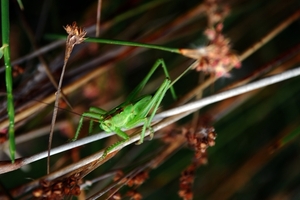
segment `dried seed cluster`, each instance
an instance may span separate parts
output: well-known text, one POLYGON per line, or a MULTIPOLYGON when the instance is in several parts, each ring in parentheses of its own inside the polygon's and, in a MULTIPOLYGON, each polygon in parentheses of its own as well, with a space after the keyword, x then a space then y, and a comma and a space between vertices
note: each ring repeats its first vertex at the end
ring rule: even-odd
POLYGON ((120 193, 118 192, 114 193, 110 198, 107 199, 110 200, 121 200, 122 198, 120 193))
POLYGON ((192 200, 193 198, 193 192, 192 188, 195 176, 195 172, 197 168, 198 167, 203 164, 207 164, 207 156, 206 152, 207 148, 215 145, 216 134, 214 128, 212 127, 200 127, 196 132, 192 129, 189 130, 184 128, 182 132, 186 139, 189 147, 193 149, 195 151, 194 158, 192 162, 182 173, 180 179, 180 184, 179 186, 180 188, 178 193, 181 198, 185 200, 192 200))
POLYGON ((182 55, 195 59, 197 59, 199 64, 195 66, 196 71, 201 71, 213 74, 217 77, 228 76, 227 71, 233 67, 239 68, 241 64, 237 55, 231 51, 230 40, 222 34, 223 24, 224 19, 228 15, 229 11, 229 7, 220 3, 220 0, 206 0, 204 3, 206 14, 208 21, 208 27, 204 33, 207 37, 209 41, 207 46, 196 49, 180 49, 182 55))
POLYGON ((135 190, 131 190, 127 192, 126 195, 126 196, 130 197, 131 200, 141 200, 142 199, 142 195, 138 192, 135 190))
POLYGON ((83 29, 82 28, 77 26, 76 22, 73 22, 72 25, 68 25, 65 27, 64 28, 68 34, 67 43, 68 44, 72 46, 76 45, 74 44, 79 44, 83 42, 86 39, 84 38, 87 32, 83 29))
POLYGON ((199 60, 199 64, 196 68, 197 71, 204 71, 210 73, 214 73, 218 77, 227 75, 228 76, 227 72, 232 66, 236 67, 240 67, 240 62, 237 55, 232 52, 229 39, 222 34, 223 25, 224 24, 220 23, 215 26, 217 27, 207 28, 204 32, 207 37, 209 41, 209 45, 202 49, 200 53, 199 60))
POLYGON ((34 190, 32 194, 38 199, 49 200, 57 200, 62 199, 66 196, 78 196, 80 193, 79 179, 79 175, 77 172, 77 174, 70 176, 72 177, 64 178, 63 180, 51 181, 42 180, 40 183, 40 187, 34 190))
POLYGON ((183 131, 184 136, 185 136, 188 143, 188 146, 194 150, 195 152, 195 159, 199 159, 203 156, 205 156, 205 153, 207 148, 215 145, 216 134, 214 128, 212 127, 201 127, 196 131, 195 131, 192 129, 189 130, 185 129, 183 131))
POLYGON ((193 193, 192 188, 194 180, 195 174, 196 166, 192 164, 193 165, 188 166, 181 174, 180 181, 180 186, 179 184, 180 189, 178 193, 179 196, 185 200, 192 200, 193 198, 193 193))
POLYGON ((128 181, 127 184, 130 187, 136 186, 137 187, 144 183, 145 180, 149 177, 148 175, 148 171, 143 171, 139 173, 128 181))
POLYGON ((84 38, 87 33, 85 30, 80 27, 77 26, 76 22, 72 22, 74 23, 72 25, 68 25, 65 27, 64 28, 68 34, 66 44, 66 48, 64 62, 64 66, 65 66, 68 60, 75 45, 78 44, 82 43, 86 38, 84 38))
MULTIPOLYGON (((135 188, 131 190, 126 193, 126 196, 130 197, 130 199, 135 200, 140 200, 142 199, 142 195, 135 189, 137 188, 142 184, 143 184, 145 180, 149 177, 148 175, 148 171, 142 171, 133 177, 128 179, 128 178, 123 179, 124 175, 122 171, 118 171, 115 177, 114 176, 114 181, 117 181, 121 179, 123 180, 121 181, 130 187, 134 187, 135 188)), ((119 193, 115 193, 112 197, 111 199, 114 200, 121 199, 121 195, 119 193)))
POLYGON ((229 7, 221 2, 223 0, 205 0, 204 3, 206 14, 206 15, 208 19, 208 25, 209 27, 213 26, 218 23, 223 22, 225 18, 226 18, 230 11, 229 7))

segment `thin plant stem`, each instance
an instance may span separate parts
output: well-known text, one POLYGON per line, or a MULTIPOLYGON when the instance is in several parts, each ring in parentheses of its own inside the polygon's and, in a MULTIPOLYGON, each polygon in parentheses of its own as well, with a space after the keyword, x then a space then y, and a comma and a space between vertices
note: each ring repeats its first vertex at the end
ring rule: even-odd
POLYGON ((73 49, 76 44, 80 44, 81 43, 85 40, 84 36, 85 36, 87 32, 82 29, 78 27, 77 26, 75 21, 73 24, 69 26, 69 25, 65 27, 66 32, 67 30, 68 36, 66 42, 66 48, 64 60, 64 64, 62 70, 56 94, 56 97, 54 106, 52 118, 50 130, 48 148, 47 169, 47 174, 51 173, 50 172, 50 154, 52 143, 53 133, 56 120, 56 118, 58 110, 58 104, 61 92, 61 88, 64 75, 66 66, 69 58, 73 49))
POLYGON ((99 37, 100 31, 100 26, 101 14, 102 0, 98 0, 97 10, 97 14, 96 27, 96 37, 99 37))
POLYGON ((66 64, 66 62, 64 62, 63 68, 61 74, 60 80, 58 86, 56 94, 55 102, 53 112, 51 123, 49 138, 48 146, 48 150, 47 167, 47 174, 51 173, 50 172, 50 152, 52 144, 52 140, 53 136, 54 128, 56 120, 56 118, 58 110, 58 104, 60 96, 61 90, 62 82, 64 75, 66 64))
MULTIPOLYGON (((142 43, 137 42, 125 41, 119 40, 115 40, 96 38, 92 38, 90 37, 86 39, 86 42, 91 42, 104 44, 119 45, 124 46, 141 47, 160 50, 173 53, 181 54, 180 49, 176 48, 172 48, 159 45, 142 43)), ((50 39, 65 39, 65 36, 57 35, 48 35, 47 38, 50 39)))
POLYGON ((241 60, 243 60, 248 57, 267 43, 276 36, 282 31, 292 23, 300 17, 300 10, 298 10, 292 15, 286 19, 270 32, 259 41, 245 51, 239 58, 241 60))
POLYGON ((1 0, 1 3, 2 33, 3 52, 5 65, 5 77, 6 81, 7 97, 7 109, 9 121, 8 133, 9 135, 9 148, 11 160, 13 163, 15 159, 15 153, 16 149, 15 145, 14 136, 15 113, 14 108, 12 89, 13 88, 12 73, 12 68, 10 60, 10 56, 9 35, 10 26, 9 21, 9 4, 8 0, 1 0))
POLYGON ((92 42, 106 44, 110 44, 126 46, 141 47, 147 48, 150 49, 155 49, 164 51, 174 53, 181 54, 180 50, 177 48, 171 48, 163 46, 152 44, 148 44, 144 43, 134 42, 118 40, 101 39, 97 38, 89 38, 85 41, 90 42, 92 42))
POLYGON ((161 113, 155 116, 154 120, 157 119, 164 118, 186 112, 191 111, 197 110, 207 105, 223 100, 242 94, 248 92, 273 84, 292 78, 300 75, 300 67, 297 68, 293 69, 292 69, 282 73, 269 77, 260 80, 243 86, 222 92, 190 103, 184 105, 179 107, 177 107, 161 113))

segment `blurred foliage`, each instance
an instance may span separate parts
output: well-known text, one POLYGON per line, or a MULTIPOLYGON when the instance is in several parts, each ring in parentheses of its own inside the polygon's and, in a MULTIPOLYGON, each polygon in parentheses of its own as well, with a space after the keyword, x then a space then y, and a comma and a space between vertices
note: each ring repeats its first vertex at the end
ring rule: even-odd
MULTIPOLYGON (((208 125, 213 125, 217 133, 216 144, 207 150, 207 164, 199 167, 196 172, 193 188, 194 199, 300 199, 300 147, 299 132, 300 110, 300 78, 296 78, 209 106, 199 111, 201 119, 210 118, 208 125)), ((182 56, 156 50, 132 49, 119 53, 121 47, 110 45, 102 45, 86 43, 75 47, 67 67, 67 73, 64 81, 65 85, 75 82, 90 72, 107 64, 110 66, 106 72, 67 95, 76 113, 82 113, 92 105, 107 109, 111 108, 121 102, 126 96, 141 80, 158 58, 164 59, 173 76, 190 64, 192 60, 182 56)), ((196 48, 208 44, 203 32, 207 27, 207 20, 204 14, 200 13, 191 18, 186 14, 203 2, 194 0, 184 1, 156 1, 146 0, 104 1, 101 12, 101 38, 116 39, 158 44, 171 47, 186 48, 196 48), (143 5, 150 6, 144 11, 137 10, 143 5), (131 11, 132 15, 122 15, 131 11)), ((97 1, 93 0, 78 1, 40 0, 23 1, 24 11, 20 11, 16 1, 10 1, 11 31, 11 55, 13 61, 36 50, 29 38, 34 37, 37 49, 52 42, 44 36, 51 34, 67 35, 62 27, 75 21, 82 27, 88 27, 95 24, 97 1)), ((300 8, 300 2, 296 0, 287 1, 277 0, 261 1, 229 0, 221 1, 230 7, 230 12, 224 23, 224 33, 230 40, 234 51, 240 54, 257 42, 300 8)), ((242 62, 241 68, 232 70, 229 77, 222 77, 203 92, 206 97, 248 77, 267 66, 280 71, 299 66, 300 21, 298 20, 286 28, 268 43, 242 62)), ((178 195, 180 173, 192 162, 193 152, 184 146, 157 168, 149 172, 149 178, 137 189, 144 199, 180 199, 178 195)), ((45 75, 38 82, 34 82, 40 69, 40 62, 36 57, 14 65, 22 68, 22 73, 14 77, 14 88, 17 107, 29 101, 33 104, 54 93, 55 89, 45 75)), ((88 180, 115 169, 127 170, 149 160, 160 153, 163 142, 156 139, 138 146, 132 145, 122 150, 112 159, 88 175, 84 180, 88 180)), ((22 169, 0 175, 2 191, 9 190, 38 178, 46 174, 46 160, 31 163, 28 170, 22 169)), ((51 157, 52 164, 60 168, 60 162, 66 165, 101 149, 111 142, 103 140, 51 157)), ((21 135, 31 130, 50 125, 50 121, 52 109, 51 105, 37 112, 31 117, 17 124, 16 134, 21 135)), ((76 130, 78 118, 74 113, 60 111, 58 119, 71 123, 71 131, 64 127, 55 133, 53 146, 64 144, 71 136, 72 131, 76 130)), ((55 78, 58 79, 63 61, 64 45, 42 55, 51 69, 55 78)), ((46 150, 48 135, 18 145, 17 150, 23 156, 28 156, 46 150)), ((198 83, 198 72, 192 71, 175 85, 175 89, 182 97, 198 83)), ((110 178, 84 191, 88 196, 104 187, 110 178)), ((190 126, 192 115, 177 123, 177 129, 190 126)), ((148 85, 145 92, 151 94, 160 83, 157 79, 148 85)), ((5 83, 1 81, 0 92, 5 92, 5 83)), ((1 110, 1 120, 5 118, 6 112, 1 110)), ((83 128, 82 138, 88 130, 83 128)), ((167 106, 171 100, 167 99, 164 105, 167 106)), ((1 160, 8 160, 3 153, 1 160)), ((0 75, 3 80, 3 66, 0 75)), ((202 73, 202 78, 209 76, 202 73)), ((260 73, 260 79, 265 73, 260 73)), ((114 137, 107 140, 118 139, 114 137)))

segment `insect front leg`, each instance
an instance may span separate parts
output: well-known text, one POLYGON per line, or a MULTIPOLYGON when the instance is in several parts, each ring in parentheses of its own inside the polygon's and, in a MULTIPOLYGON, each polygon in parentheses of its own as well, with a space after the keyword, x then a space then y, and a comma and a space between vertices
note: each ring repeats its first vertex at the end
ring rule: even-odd
MULTIPOLYGON (((100 115, 103 115, 107 113, 108 112, 100 108, 96 107, 90 107, 89 110, 90 113, 94 113, 99 115, 98 116, 96 119, 98 122, 100 115)), ((93 122, 95 121, 91 120, 90 119, 89 129, 89 133, 91 133, 93 129, 93 122)))
POLYGON ((76 132, 74 138, 71 140, 73 141, 77 140, 79 134, 83 124, 83 121, 85 117, 90 118, 90 126, 89 131, 91 131, 91 127, 93 126, 93 120, 97 120, 98 122, 100 115, 106 114, 105 113, 107 112, 99 108, 93 107, 91 107, 88 112, 85 112, 81 115, 76 132))

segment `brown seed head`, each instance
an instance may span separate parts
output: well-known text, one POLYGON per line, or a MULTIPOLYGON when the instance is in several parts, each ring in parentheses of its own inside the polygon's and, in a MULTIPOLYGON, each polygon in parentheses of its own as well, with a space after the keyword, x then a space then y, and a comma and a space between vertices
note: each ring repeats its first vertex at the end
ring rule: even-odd
POLYGON ((65 27, 64 28, 68 34, 67 43, 68 44, 72 46, 76 45, 74 44, 79 44, 83 42, 86 38, 84 38, 87 32, 81 28, 77 26, 76 22, 72 22, 74 23, 72 25, 68 25, 65 27))

